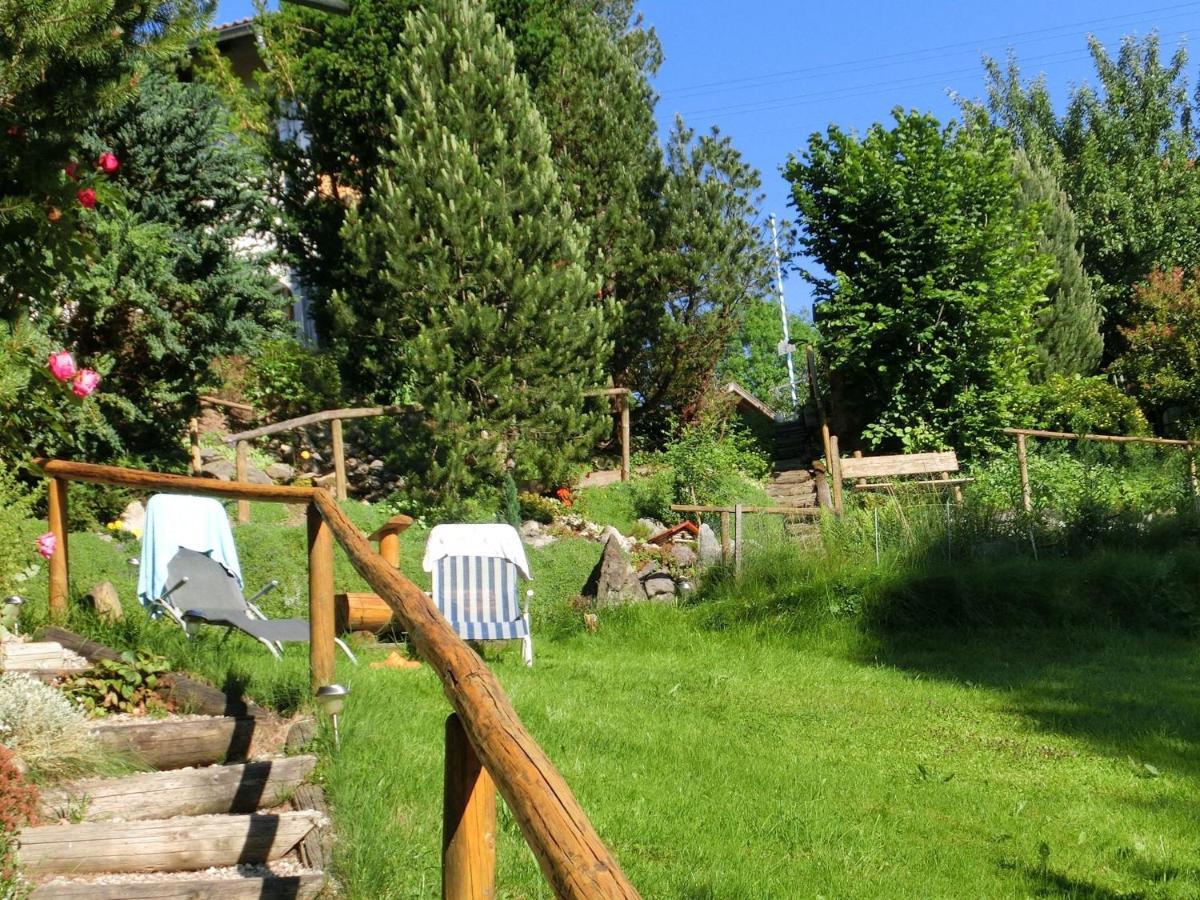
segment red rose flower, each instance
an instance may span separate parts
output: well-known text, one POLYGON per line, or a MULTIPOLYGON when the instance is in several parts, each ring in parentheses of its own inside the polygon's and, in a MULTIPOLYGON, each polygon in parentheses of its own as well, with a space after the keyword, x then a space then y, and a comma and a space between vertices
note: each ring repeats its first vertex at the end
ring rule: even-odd
POLYGON ((118 158, 112 153, 106 151, 100 155, 97 161, 97 168, 106 175, 112 175, 116 173, 120 166, 118 158))
POLYGON ((74 161, 71 161, 64 167, 64 171, 68 178, 73 181, 77 180, 77 168, 78 164, 74 161))
POLYGON ((97 201, 97 197, 95 189, 90 187, 86 187, 77 192, 77 198, 80 204, 84 207, 90 209, 95 207, 97 201))

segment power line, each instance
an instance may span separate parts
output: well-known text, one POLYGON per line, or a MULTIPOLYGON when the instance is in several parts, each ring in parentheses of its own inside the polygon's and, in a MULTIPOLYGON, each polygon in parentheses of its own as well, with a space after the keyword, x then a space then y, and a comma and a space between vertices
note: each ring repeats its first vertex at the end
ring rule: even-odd
MULTIPOLYGON (((1200 2, 1188 2, 1109 17, 1085 20, 1061 25, 985 38, 856 59, 790 70, 785 70, 674 88, 662 92, 662 97, 684 95, 701 96, 707 93, 719 93, 727 85, 749 86, 755 82, 826 72, 834 74, 840 69, 864 67, 873 64, 872 69, 907 61, 928 61, 922 58, 913 60, 909 57, 925 57, 945 51, 977 49, 981 44, 1008 41, 1040 35, 1052 37, 1058 32, 1072 33, 1081 28, 1087 28, 1124 22, 1120 28, 1142 23, 1123 20, 1142 19, 1150 15, 1200 7, 1200 2), (894 62, 879 66, 889 60, 894 62)), ((1188 13, 1175 12, 1168 16, 1160 16, 1159 20, 1177 18, 1188 13)))
MULTIPOLYGON (((945 78, 978 73, 981 67, 977 65, 933 73, 923 73, 905 78, 862 83, 810 93, 773 98, 723 106, 682 111, 680 114, 686 118, 718 115, 723 116, 735 116, 801 106, 811 103, 837 99, 846 99, 892 89, 943 85, 945 78)), ((1055 65, 1088 57, 1091 48, 1078 48, 1073 50, 1061 51, 1028 57, 1023 61, 1045 65, 1055 65)), ((1165 40, 1186 37, 1189 32, 1182 31, 1159 36, 1165 40)))

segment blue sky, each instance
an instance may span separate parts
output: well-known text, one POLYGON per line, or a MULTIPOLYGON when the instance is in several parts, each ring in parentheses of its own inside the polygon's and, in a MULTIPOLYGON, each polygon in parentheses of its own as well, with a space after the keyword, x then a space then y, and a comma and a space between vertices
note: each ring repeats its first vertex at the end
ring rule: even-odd
MULTIPOLYGON (((926 0, 922 3, 870 2, 767 2, 763 0, 640 0, 640 9, 663 43, 666 59, 654 83, 661 96, 656 114, 665 133, 677 112, 697 131, 717 124, 763 175, 766 211, 789 220, 788 187, 778 171, 790 153, 801 151, 812 131, 822 131, 831 123, 861 131, 875 121, 887 121, 894 106, 930 111, 946 120, 957 113, 951 93, 977 98, 983 90, 981 54, 1003 58, 1010 49, 1016 52, 1026 77, 1044 73, 1060 105, 1070 86, 1093 78, 1085 37, 1092 33, 1114 52, 1122 35, 1158 31, 1168 52, 1200 30, 1200 2, 1081 0, 1009 0, 1001 3, 966 0, 926 0)), ((784 284, 790 309, 807 317, 810 301, 806 283, 792 274, 784 284)), ((252 0, 220 0, 218 22, 253 14, 252 0)), ((1193 62, 1188 75, 1194 86, 1197 67, 1193 62)))

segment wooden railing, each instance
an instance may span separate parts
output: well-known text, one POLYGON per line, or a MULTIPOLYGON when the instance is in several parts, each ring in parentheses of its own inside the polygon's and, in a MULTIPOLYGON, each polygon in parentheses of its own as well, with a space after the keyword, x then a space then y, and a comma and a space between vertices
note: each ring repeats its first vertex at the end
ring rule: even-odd
POLYGON ((132 487, 149 491, 200 494, 242 500, 308 503, 308 532, 311 683, 314 689, 334 681, 333 542, 340 544, 356 570, 391 607, 420 654, 443 683, 444 691, 455 711, 447 721, 443 851, 443 897, 459 899, 494 896, 495 815, 493 783, 505 799, 555 896, 568 898, 631 898, 639 895, 590 822, 552 762, 523 725, 495 675, 455 633, 425 594, 374 551, 327 491, 318 488, 244 484, 75 462, 36 460, 50 480, 49 521, 58 541, 50 562, 50 611, 57 621, 66 617, 68 589, 68 482, 77 481, 132 487))

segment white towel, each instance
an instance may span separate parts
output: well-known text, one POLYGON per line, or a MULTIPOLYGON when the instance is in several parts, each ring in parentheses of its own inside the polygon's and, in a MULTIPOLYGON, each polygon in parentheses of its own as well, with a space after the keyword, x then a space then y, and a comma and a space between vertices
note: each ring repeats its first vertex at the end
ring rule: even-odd
POLYGON ((531 580, 528 562, 519 533, 510 524, 444 524, 433 527, 428 538, 422 568, 427 572, 432 572, 437 561, 446 557, 467 556, 479 556, 505 559, 515 564, 526 579, 531 580))
POLYGON ((168 564, 181 547, 209 554, 234 575, 241 587, 242 579, 237 552, 226 512, 220 502, 212 498, 184 495, 159 494, 151 497, 147 504, 143 534, 138 583, 138 597, 145 606, 161 597, 166 587, 168 564))

